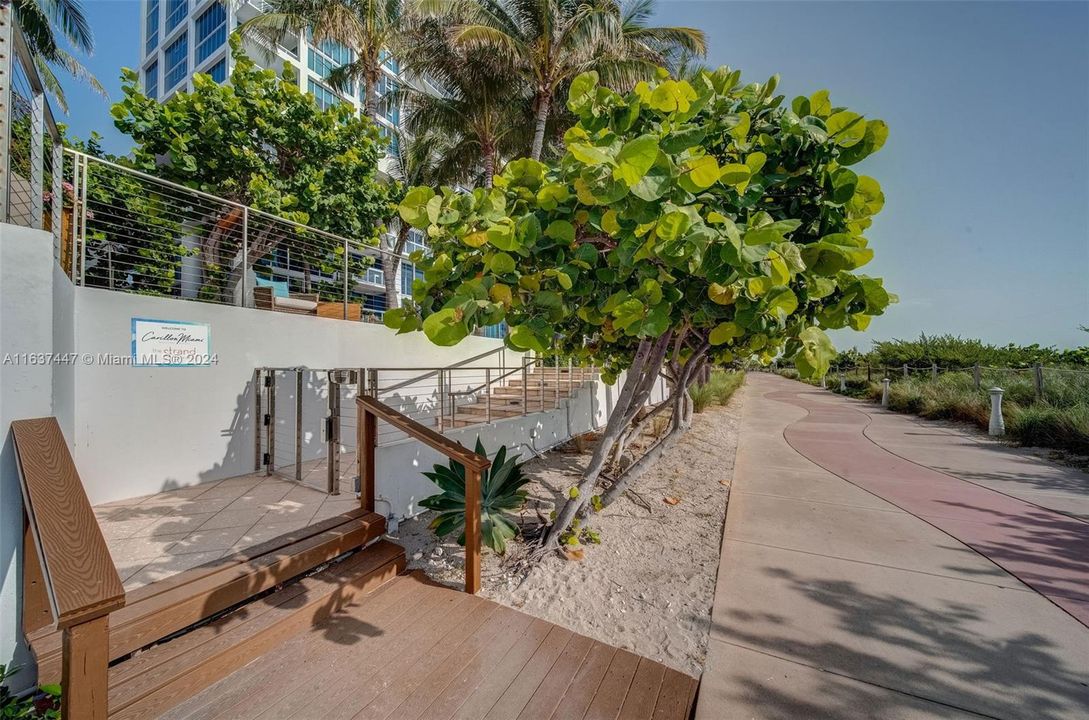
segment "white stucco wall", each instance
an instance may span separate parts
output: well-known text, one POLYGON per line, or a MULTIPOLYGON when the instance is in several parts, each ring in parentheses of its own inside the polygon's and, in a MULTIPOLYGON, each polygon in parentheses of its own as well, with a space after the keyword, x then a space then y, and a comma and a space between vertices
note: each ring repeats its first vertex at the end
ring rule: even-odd
MULTIPOLYGON (((218 364, 202 367, 139 367, 96 364, 75 366, 72 443, 75 459, 93 504, 254 472, 254 368, 258 367, 439 367, 500 347, 502 341, 472 336, 453 348, 434 347, 421 332, 397 336, 384 326, 136 295, 79 287, 74 289, 74 345, 79 353, 130 355, 131 317, 206 323, 211 327, 211 352, 218 356, 218 364)), ((326 397, 315 373, 309 373, 304 386, 304 416, 311 433, 306 439, 306 458, 321 455, 320 419, 325 413, 326 397)), ((294 417, 282 410, 294 407, 294 378, 278 377, 277 416, 283 424, 277 454, 294 451, 294 417)))
MULTIPOLYGON (((64 327, 54 329, 53 242, 50 234, 0 223, 0 357, 7 356, 8 361, 0 365, 0 427, 4 431, 0 454, 0 664, 33 665, 20 630, 21 600, 18 596, 22 574, 22 498, 9 428, 12 420, 53 415, 53 370, 48 364, 26 364, 18 357, 19 353, 51 352, 56 329, 63 341, 66 335, 64 327)), ((12 681, 19 687, 33 682, 33 672, 25 672, 12 681)))

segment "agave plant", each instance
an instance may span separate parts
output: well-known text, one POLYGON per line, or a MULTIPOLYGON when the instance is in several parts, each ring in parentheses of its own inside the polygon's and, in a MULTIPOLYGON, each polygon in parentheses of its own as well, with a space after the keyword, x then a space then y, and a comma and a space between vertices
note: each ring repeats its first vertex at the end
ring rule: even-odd
MULTIPOLYGON (((501 446, 495 454, 491 466, 482 475, 481 531, 483 542, 498 554, 504 554, 507 542, 519 533, 512 511, 520 509, 525 504, 526 492, 520 489, 530 481, 521 470, 524 463, 518 462, 520 455, 507 456, 507 446, 501 446)), ((423 499, 419 504, 438 513, 429 526, 440 538, 458 531, 458 544, 465 545, 465 467, 451 460, 448 465, 436 464, 432 472, 422 473, 442 489, 442 493, 423 499)), ((481 455, 487 455, 479 437, 474 451, 481 455)))

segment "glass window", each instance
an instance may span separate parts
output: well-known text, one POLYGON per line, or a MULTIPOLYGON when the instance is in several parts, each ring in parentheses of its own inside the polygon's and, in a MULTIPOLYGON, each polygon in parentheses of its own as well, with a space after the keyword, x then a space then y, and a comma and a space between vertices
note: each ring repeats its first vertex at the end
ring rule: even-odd
POLYGON ((365 294, 363 297, 363 306, 365 309, 379 312, 384 312, 386 308, 386 303, 384 295, 373 295, 365 294))
POLYGON ((207 72, 217 83, 222 83, 227 79, 226 64, 226 60, 224 57, 214 64, 207 72))
POLYGON ((195 64, 198 65, 211 56, 226 43, 226 10, 221 2, 216 2, 198 17, 195 24, 196 35, 195 64))
POLYGON ((145 52, 149 53, 157 47, 159 38, 159 0, 149 0, 147 7, 145 22, 146 45, 145 52))
POLYGON ((319 107, 324 110, 335 105, 340 101, 337 95, 330 89, 316 82, 312 79, 308 79, 308 85, 309 91, 315 98, 319 107))
MULTIPOLYGON (((327 77, 334 70, 353 61, 353 53, 345 46, 332 41, 325 41, 316 45, 312 45, 308 54, 308 68, 323 79, 327 77)), ((355 94, 354 83, 346 89, 346 94, 350 96, 355 94)))
POLYGON ((158 99, 159 88, 158 87, 158 61, 155 61, 144 70, 144 90, 146 95, 152 99, 158 99))
POLYGON ((404 295, 411 295, 412 289, 413 281, 418 278, 422 279, 424 276, 424 272, 412 263, 403 262, 401 266, 401 293, 404 295))
POLYGON ((167 0, 167 6, 166 26, 165 30, 168 34, 185 19, 188 9, 188 0, 167 0))
POLYGON ((188 68, 188 50, 187 33, 182 33, 165 51, 165 77, 163 91, 167 92, 186 78, 188 68))

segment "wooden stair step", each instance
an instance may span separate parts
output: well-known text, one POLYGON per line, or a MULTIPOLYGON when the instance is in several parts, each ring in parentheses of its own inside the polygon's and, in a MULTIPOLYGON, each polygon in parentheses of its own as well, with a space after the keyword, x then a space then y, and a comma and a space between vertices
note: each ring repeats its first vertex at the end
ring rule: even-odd
POLYGON ((141 653, 111 668, 109 687, 109 716, 118 720, 134 720, 157 716, 307 629, 326 620, 347 606, 378 590, 401 572, 406 562, 403 547, 382 540, 315 574, 297 581, 271 594, 254 601, 210 623, 141 653))
MULTIPOLYGON (((386 532, 385 519, 380 515, 356 509, 233 554, 126 593, 126 605, 110 614, 110 661, 116 660, 206 619, 304 573, 338 556, 377 540, 386 532)), ((49 627, 31 634, 29 640, 37 660, 40 682, 60 682, 63 634, 49 627)))

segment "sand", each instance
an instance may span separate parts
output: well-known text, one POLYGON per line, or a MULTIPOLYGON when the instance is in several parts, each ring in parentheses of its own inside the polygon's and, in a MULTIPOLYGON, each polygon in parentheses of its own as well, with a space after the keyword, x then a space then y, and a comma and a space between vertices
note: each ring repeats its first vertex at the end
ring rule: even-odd
MULTIPOLYGON (((638 499, 624 496, 588 524, 601 534, 601 545, 586 545, 584 559, 575 562, 554 555, 521 572, 486 549, 483 564, 483 596, 612 645, 618 646, 697 676, 703 671, 724 519, 734 464, 742 393, 737 392, 726 407, 713 406, 694 416, 692 429, 634 484, 638 499), (680 499, 674 506, 664 502, 666 497, 680 499)), ((431 513, 401 524, 392 536, 407 549, 410 568, 421 568, 436 580, 454 585, 462 584, 463 551, 451 538, 438 543, 427 527, 431 513)), ((530 523, 539 511, 546 517, 560 496, 576 483, 590 456, 570 448, 556 450, 526 464, 526 473, 532 477, 525 517, 530 523)), ((517 556, 521 547, 515 544, 507 556, 517 556)))

